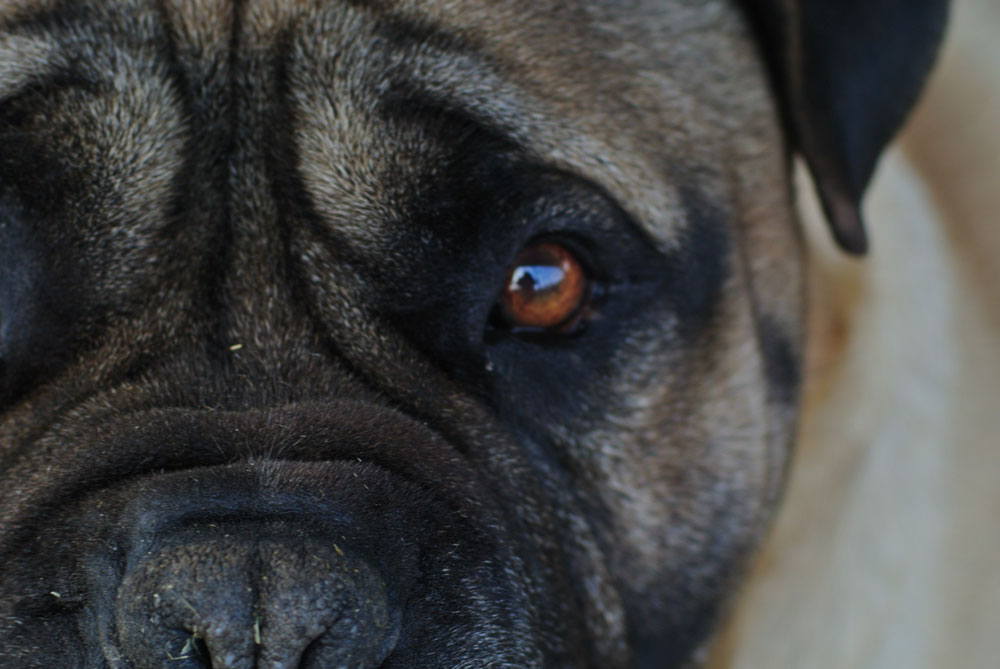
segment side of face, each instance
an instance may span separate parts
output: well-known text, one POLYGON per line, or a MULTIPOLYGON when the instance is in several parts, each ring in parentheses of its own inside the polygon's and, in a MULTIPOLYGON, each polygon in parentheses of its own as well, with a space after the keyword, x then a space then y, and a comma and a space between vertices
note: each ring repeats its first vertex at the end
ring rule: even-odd
POLYGON ((337 666, 673 666, 686 660, 702 640, 766 525, 781 485, 793 430, 802 343, 801 253, 787 177, 788 150, 761 60, 744 18, 729 2, 606 4, 436 2, 152 3, 19 1, 0 11, 0 311, 0 561, 0 654, 10 666, 161 667, 167 657, 197 665, 202 652, 220 666, 337 666), (497 300, 517 253, 540 239, 566 247, 586 270, 591 291, 586 313, 571 331, 524 332, 497 318, 497 300), (286 612, 319 601, 319 617, 305 621, 286 612))

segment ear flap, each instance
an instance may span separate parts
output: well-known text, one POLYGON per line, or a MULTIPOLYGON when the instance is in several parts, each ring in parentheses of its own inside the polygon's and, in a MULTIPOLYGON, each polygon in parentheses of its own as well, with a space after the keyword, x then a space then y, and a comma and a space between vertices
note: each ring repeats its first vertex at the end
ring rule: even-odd
POLYGON ((760 39, 793 141, 808 163, 836 242, 849 253, 862 254, 867 250, 867 240, 860 212, 860 201, 882 150, 893 137, 916 98, 935 56, 947 15, 947 0, 743 0, 760 39))

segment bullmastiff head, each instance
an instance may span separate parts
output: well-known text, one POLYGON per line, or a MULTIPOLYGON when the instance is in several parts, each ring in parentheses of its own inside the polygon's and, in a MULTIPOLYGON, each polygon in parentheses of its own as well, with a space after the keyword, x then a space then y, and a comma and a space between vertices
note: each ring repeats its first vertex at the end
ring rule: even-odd
POLYGON ((0 13, 0 667, 117 669, 175 668, 672 667, 694 664, 780 496, 795 421, 803 344, 803 255, 788 176, 793 153, 810 164, 835 236, 848 252, 865 250, 858 204, 876 160, 918 92, 943 23, 943 1, 525 0, 4 0, 0 13))

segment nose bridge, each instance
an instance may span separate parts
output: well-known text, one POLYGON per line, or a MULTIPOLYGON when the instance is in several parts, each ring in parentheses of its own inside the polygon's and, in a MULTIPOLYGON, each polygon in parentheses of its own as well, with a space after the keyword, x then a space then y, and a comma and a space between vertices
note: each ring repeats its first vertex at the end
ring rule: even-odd
POLYGON ((311 331, 296 292, 289 252, 288 231, 302 218, 287 198, 287 175, 295 170, 290 126, 282 83, 283 51, 281 36, 300 3, 281 3, 268 0, 240 3, 212 0, 200 3, 186 3, 182 10, 167 2, 162 9, 175 39, 177 86, 184 101, 190 131, 189 160, 178 175, 177 207, 183 214, 183 224, 208 242, 207 258, 190 258, 188 268, 205 274, 204 294, 198 297, 200 310, 195 317, 207 324, 210 335, 220 345, 293 350, 311 331))
POLYGON ((289 229, 296 224, 295 213, 278 205, 279 174, 294 169, 282 97, 278 83, 281 55, 274 41, 257 41, 253 50, 237 48, 232 57, 231 94, 232 147, 228 159, 228 232, 226 239, 223 293, 228 316, 228 330, 233 345, 282 346, 288 351, 287 341, 275 342, 271 340, 304 336, 309 331, 298 305, 289 247, 289 229))
POLYGON ((201 327, 197 335, 210 338, 214 346, 296 350, 311 330, 296 295, 288 256, 287 229, 296 224, 296 212, 281 209, 277 183, 294 166, 281 90, 281 30, 294 10, 269 0, 240 3, 223 0, 208 0, 197 3, 162 3, 162 14, 172 38, 171 55, 176 61, 174 85, 182 102, 189 133, 186 161, 176 176, 173 208, 182 233, 203 240, 205 252, 177 261, 199 279, 191 319, 201 327))

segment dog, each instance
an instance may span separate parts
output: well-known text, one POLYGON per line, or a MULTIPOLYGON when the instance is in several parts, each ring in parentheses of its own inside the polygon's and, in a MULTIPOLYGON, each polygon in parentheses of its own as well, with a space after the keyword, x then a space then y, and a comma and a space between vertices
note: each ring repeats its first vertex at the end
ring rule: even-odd
POLYGON ((934 57, 947 12, 944 1, 843 3, 754 1, 524 2, 12 0, 0 8, 0 351, 3 363, 0 486, 0 664, 5 667, 695 667, 767 527, 782 491, 799 412, 805 314, 805 254, 789 170, 793 152, 808 161, 833 237, 848 254, 867 247, 859 205, 879 155, 913 104, 934 57))

